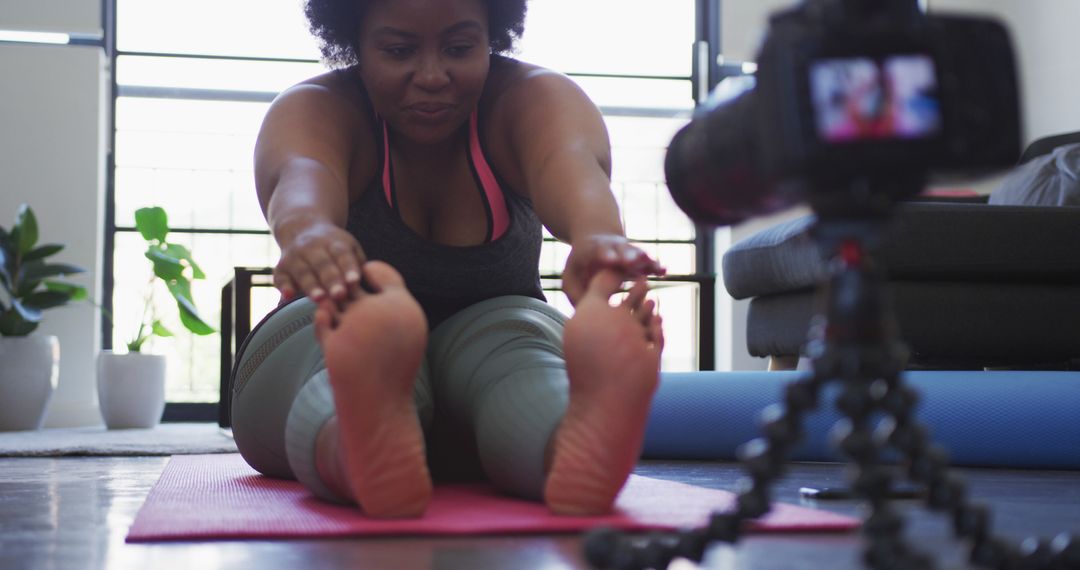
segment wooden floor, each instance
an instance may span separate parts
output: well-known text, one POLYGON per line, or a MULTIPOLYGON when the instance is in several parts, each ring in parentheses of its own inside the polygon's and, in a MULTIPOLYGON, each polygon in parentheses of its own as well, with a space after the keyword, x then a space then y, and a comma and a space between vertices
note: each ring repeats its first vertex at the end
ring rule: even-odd
MULTIPOLYGON (((552 570, 589 568, 580 555, 581 540, 576 536, 418 539, 357 539, 262 541, 226 541, 125 545, 124 536, 142 502, 169 459, 161 457, 120 458, 0 458, 0 570, 44 569, 71 570, 115 569, 192 570, 216 569, 313 570, 328 568, 407 570, 552 570)), ((1064 530, 1080 535, 1080 472, 962 470, 970 485, 972 497, 994 505, 996 529, 1017 541, 1034 534, 1049 538, 1064 530)), ((836 570, 860 568, 860 539, 857 533, 841 534, 750 536, 734 547, 714 546, 702 567, 720 569, 789 569, 818 568, 836 570)), ((940 568, 967 568, 965 551, 951 541, 947 521, 918 507, 916 502, 904 501, 910 538, 923 549, 937 554, 940 568)), ((717 462, 644 462, 636 473, 714 488, 733 490, 741 473, 737 466, 717 462)), ((797 464, 774 489, 776 500, 797 503, 799 486, 841 484, 845 478, 843 465, 797 464)), ((817 505, 839 513, 858 514, 858 505, 843 501, 817 505)), ((686 562, 673 568, 695 568, 686 562)))

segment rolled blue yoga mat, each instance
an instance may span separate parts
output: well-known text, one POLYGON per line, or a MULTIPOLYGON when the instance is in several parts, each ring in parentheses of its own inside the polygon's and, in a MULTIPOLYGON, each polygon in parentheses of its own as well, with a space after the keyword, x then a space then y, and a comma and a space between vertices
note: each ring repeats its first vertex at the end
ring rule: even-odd
MULTIPOLYGON (((906 383, 921 394, 914 416, 930 430, 931 440, 949 451, 952 465, 1019 468, 1080 469, 1080 372, 976 371, 913 371, 905 374, 906 383)), ((760 412, 769 405, 782 401, 784 385, 805 375, 801 372, 691 372, 663 374, 650 414, 645 436, 643 458, 735 460, 737 447, 760 436, 760 412)), ((830 443, 829 430, 841 417, 834 404, 840 383, 832 383, 823 393, 816 411, 806 415, 803 440, 789 457, 797 461, 837 461, 843 459, 830 443)))

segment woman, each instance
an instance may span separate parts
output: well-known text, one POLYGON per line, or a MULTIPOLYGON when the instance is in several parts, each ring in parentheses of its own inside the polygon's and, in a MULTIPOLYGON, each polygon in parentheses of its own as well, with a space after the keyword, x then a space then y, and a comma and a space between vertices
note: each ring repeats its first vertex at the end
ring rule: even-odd
POLYGON ((475 464, 503 491, 545 502, 558 514, 596 514, 608 511, 638 457, 648 408, 656 385, 663 337, 642 277, 664 269, 625 239, 610 187, 610 148, 600 115, 584 94, 565 77, 500 55, 522 31, 525 0, 310 0, 305 10, 329 60, 338 69, 290 88, 275 100, 264 121, 256 149, 256 184, 263 209, 282 254, 273 277, 284 298, 307 297, 279 308, 255 330, 241 351, 234 377, 233 432, 244 459, 265 475, 297 478, 321 498, 358 504, 369 517, 421 516, 432 494, 430 463, 438 476, 475 464), (542 224, 572 247, 562 285, 577 310, 569 321, 545 303, 537 276, 542 224), (607 302, 626 280, 636 280, 627 298, 616 308, 607 302))

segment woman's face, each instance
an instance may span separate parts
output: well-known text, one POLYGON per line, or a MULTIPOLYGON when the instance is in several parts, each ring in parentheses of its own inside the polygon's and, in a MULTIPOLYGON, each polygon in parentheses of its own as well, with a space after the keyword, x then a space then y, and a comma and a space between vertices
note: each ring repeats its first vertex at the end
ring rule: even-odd
POLYGON ((359 72, 376 110, 396 132, 417 143, 429 144, 446 140, 464 123, 479 101, 489 71, 490 56, 486 6, 483 0, 374 0, 364 16, 359 39, 359 72))

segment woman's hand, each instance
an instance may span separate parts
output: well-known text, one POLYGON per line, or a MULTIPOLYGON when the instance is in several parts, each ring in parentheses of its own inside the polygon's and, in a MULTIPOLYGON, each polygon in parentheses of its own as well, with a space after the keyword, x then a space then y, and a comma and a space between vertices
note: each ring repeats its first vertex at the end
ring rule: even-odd
POLYGON ((666 270, 641 249, 631 243, 623 236, 616 234, 596 234, 571 244, 572 248, 563 272, 563 289, 574 306, 585 292, 593 276, 601 270, 609 269, 618 273, 626 280, 633 280, 639 277, 665 274, 666 270))
POLYGON ((302 293, 317 303, 328 297, 336 301, 352 298, 359 293, 361 278, 361 266, 367 259, 358 242, 350 233, 331 223, 319 222, 307 225, 290 236, 282 245, 281 257, 274 270, 273 279, 274 285, 281 292, 283 301, 287 301, 302 293))

